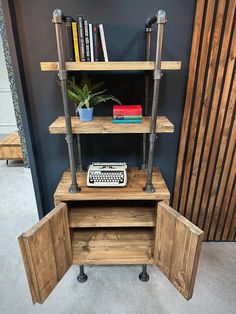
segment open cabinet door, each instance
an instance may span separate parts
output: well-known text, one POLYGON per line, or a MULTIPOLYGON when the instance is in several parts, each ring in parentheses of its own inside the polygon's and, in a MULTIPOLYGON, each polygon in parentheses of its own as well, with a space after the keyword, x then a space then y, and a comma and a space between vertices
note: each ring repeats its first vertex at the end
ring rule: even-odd
POLYGON ((183 296, 188 300, 192 297, 198 264, 200 253, 203 236, 203 231, 189 221, 163 201, 158 203, 155 245, 155 255, 154 253, 155 260, 163 273, 183 296))
POLYGON ((67 206, 63 203, 58 204, 51 212, 42 219, 27 232, 23 234, 18 238, 24 263, 32 298, 33 303, 43 303, 48 296, 72 264, 72 255, 68 219, 67 206))

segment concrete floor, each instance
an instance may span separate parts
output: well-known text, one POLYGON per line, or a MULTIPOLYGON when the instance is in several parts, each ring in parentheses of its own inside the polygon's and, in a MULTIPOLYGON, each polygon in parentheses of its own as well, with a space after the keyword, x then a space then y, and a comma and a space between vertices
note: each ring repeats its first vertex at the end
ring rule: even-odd
POLYGON ((17 239, 18 235, 30 228, 38 219, 30 171, 24 168, 17 163, 11 162, 7 168, 4 162, 0 161, 0 276, 0 314, 56 313, 71 314, 76 313, 87 314, 123 314, 145 314, 170 313, 223 314, 236 313, 236 243, 204 243, 193 298, 188 302, 181 296, 156 267, 152 266, 148 268, 150 279, 147 283, 139 282, 138 277, 141 268, 137 266, 101 266, 85 268, 89 278, 85 284, 79 284, 76 279, 78 272, 78 267, 74 266, 70 269, 43 305, 32 305, 17 239))

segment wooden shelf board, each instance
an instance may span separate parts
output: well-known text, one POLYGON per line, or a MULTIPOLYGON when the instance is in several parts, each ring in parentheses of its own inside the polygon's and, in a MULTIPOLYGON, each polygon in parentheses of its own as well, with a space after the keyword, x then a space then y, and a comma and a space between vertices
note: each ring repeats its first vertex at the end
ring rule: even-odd
POLYGON ((98 205, 96 204, 88 206, 83 206, 83 205, 71 208, 69 214, 69 225, 71 228, 98 227, 151 227, 155 226, 156 222, 156 209, 152 206, 136 205, 129 206, 125 205, 123 206, 114 204, 110 205, 98 205))
POLYGON ((77 172, 77 180, 78 184, 81 189, 80 193, 69 193, 68 190, 71 184, 71 175, 69 171, 64 172, 64 173, 55 192, 54 196, 55 204, 59 203, 60 201, 64 201, 95 200, 164 200, 169 201, 170 195, 169 191, 167 187, 159 169, 154 169, 153 174, 153 183, 155 188, 155 192, 151 193, 147 193, 143 191, 143 187, 144 187, 146 183, 147 173, 145 170, 140 170, 137 168, 129 168, 127 171, 128 178, 126 187, 116 188, 109 188, 87 187, 86 182, 87 171, 77 172))
POLYGON ((125 228, 120 228, 118 229, 114 228, 112 229, 78 229, 73 233, 72 246, 73 264, 83 264, 85 265, 90 264, 96 265, 113 264, 153 264, 153 255, 154 237, 152 228, 131 228, 133 229, 125 228))
MULTIPOLYGON (((121 62, 115 61, 113 62, 66 62, 66 70, 71 71, 121 71, 154 70, 154 61, 123 61, 121 62)), ((181 70, 181 61, 161 61, 161 70, 181 70)), ((59 62, 40 62, 40 66, 42 71, 59 71, 59 62)))
MULTIPOLYGON (((72 131, 73 134, 111 134, 140 133, 138 134, 145 133, 150 133, 150 117, 143 117, 142 123, 138 124, 116 124, 112 123, 112 117, 94 117, 92 121, 88 122, 81 122, 79 118, 75 116, 71 117, 72 131)), ((157 122, 156 133, 174 133, 174 125, 164 116, 157 116, 157 122)), ((66 134, 65 116, 59 116, 49 127, 49 132, 52 134, 66 134)))

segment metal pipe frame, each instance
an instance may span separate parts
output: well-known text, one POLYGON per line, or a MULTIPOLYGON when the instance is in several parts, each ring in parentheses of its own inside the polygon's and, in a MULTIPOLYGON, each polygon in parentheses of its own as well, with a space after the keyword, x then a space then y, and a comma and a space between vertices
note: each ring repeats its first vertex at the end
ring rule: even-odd
POLYGON ((71 124, 71 119, 69 111, 67 91, 67 73, 65 63, 64 51, 63 47, 62 34, 62 24, 65 19, 60 9, 56 9, 53 13, 53 22, 55 26, 57 46, 58 55, 59 63, 59 77, 61 85, 62 94, 64 110, 66 125, 66 140, 68 144, 69 160, 70 164, 71 178, 71 184, 69 188, 69 193, 76 193, 80 191, 80 188, 78 187, 76 175, 76 166, 74 154, 73 139, 72 129, 71 124))
MULTIPOLYGON (((77 170, 82 171, 83 171, 83 166, 82 153, 81 136, 82 135, 78 134, 76 136, 76 140, 78 151, 78 161, 77 170)), ((77 105, 75 101, 74 105, 75 107, 75 115, 76 113, 77 105)), ((72 80, 74 84, 75 82, 75 78, 73 75, 72 80)))
POLYGON ((80 272, 78 276, 77 277, 78 282, 82 283, 86 282, 88 278, 87 274, 84 273, 84 266, 82 265, 80 265, 80 272))
POLYGON ((163 41, 164 26, 166 23, 166 14, 164 10, 159 10, 156 16, 147 21, 146 27, 151 27, 152 23, 157 23, 157 44, 156 49, 155 66, 153 74, 154 85, 153 90, 152 111, 151 115, 151 119, 149 139, 149 154, 148 159, 147 180, 145 188, 144 186, 144 191, 148 193, 156 192, 152 182, 153 172, 153 163, 155 147, 156 137, 156 123, 157 113, 159 98, 159 93, 160 81, 162 76, 161 69, 161 61, 163 41))
MULTIPOLYGON (((146 40, 146 44, 145 57, 146 61, 149 61, 150 59, 151 43, 151 34, 153 30, 152 27, 153 26, 149 27, 148 28, 146 24, 145 32, 146 40)), ((147 116, 148 114, 149 93, 150 77, 149 73, 145 72, 145 98, 144 115, 147 116)), ((147 169, 147 152, 146 154, 147 148, 147 134, 143 134, 142 149, 142 164, 141 169, 147 169)))
POLYGON ((144 264, 142 267, 142 271, 139 275, 139 279, 144 282, 147 282, 149 280, 149 276, 147 272, 147 265, 144 264))

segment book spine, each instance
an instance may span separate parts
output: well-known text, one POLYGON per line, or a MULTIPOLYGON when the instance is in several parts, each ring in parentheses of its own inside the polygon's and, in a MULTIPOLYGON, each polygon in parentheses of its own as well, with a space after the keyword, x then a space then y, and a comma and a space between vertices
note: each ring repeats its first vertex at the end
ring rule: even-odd
POLYGON ((72 62, 75 61, 74 52, 74 44, 73 40, 72 25, 72 19, 68 17, 67 19, 66 17, 66 31, 67 49, 67 53, 68 61, 72 62))
POLYGON ((142 115, 138 115, 132 116, 133 115, 127 116, 128 115, 124 116, 120 116, 114 115, 113 118, 119 120, 127 120, 132 119, 130 120, 142 119, 142 115))
POLYGON ((103 24, 99 24, 99 28, 100 34, 101 43, 103 55, 105 62, 108 62, 108 57, 106 43, 104 31, 103 24))
POLYGON ((79 43, 80 57, 82 62, 85 62, 86 60, 85 48, 84 31, 83 18, 84 17, 80 16, 78 18, 78 29, 79 39, 79 43))
POLYGON ((88 20, 86 19, 84 19, 84 31, 85 45, 86 61, 91 62, 90 47, 89 32, 88 20))
POLYGON ((98 52, 98 32, 97 23, 93 23, 92 25, 93 31, 93 46, 94 56, 94 60, 95 62, 99 61, 98 52))
POLYGON ((113 118, 112 123, 120 124, 118 123, 123 124, 127 124, 125 123, 129 124, 127 123, 132 124, 137 124, 142 122, 142 119, 130 120, 121 120, 117 119, 119 120, 114 119, 113 118))
POLYGON ((80 62, 79 46, 78 39, 77 24, 76 22, 72 22, 72 28, 73 36, 74 52, 75 58, 75 62, 80 62))
POLYGON ((94 58, 93 43, 93 32, 92 25, 90 22, 89 27, 89 34, 90 46, 90 50, 91 62, 94 62, 94 58))
POLYGON ((113 115, 116 116, 127 116, 132 115, 130 116, 142 115, 142 110, 138 109, 131 109, 133 110, 129 109, 131 110, 127 109, 113 109, 113 115))

